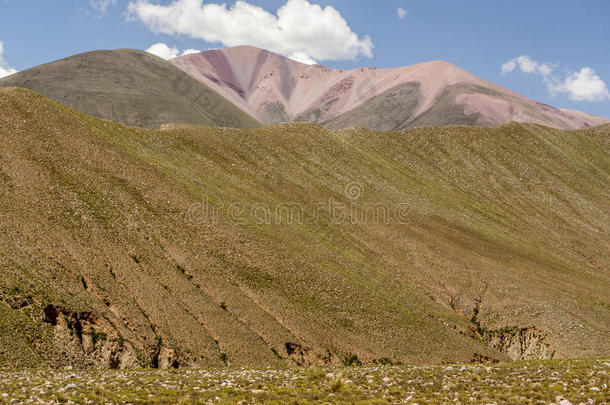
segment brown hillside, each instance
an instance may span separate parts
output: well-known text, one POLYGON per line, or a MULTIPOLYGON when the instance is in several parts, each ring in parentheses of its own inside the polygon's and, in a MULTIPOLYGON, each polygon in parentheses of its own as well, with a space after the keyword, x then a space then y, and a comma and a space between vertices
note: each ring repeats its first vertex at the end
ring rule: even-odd
POLYGON ((610 163, 608 126, 570 133, 532 125, 509 124, 490 128, 452 127, 382 133, 359 129, 334 131, 308 124, 283 125, 253 130, 184 127, 165 131, 129 128, 72 111, 28 90, 0 89, 0 362, 4 366, 64 365, 110 367, 151 366, 246 366, 372 362, 435 363, 486 359, 606 356, 610 355, 610 252, 610 163), (276 207, 297 207, 302 207, 303 221, 276 207))

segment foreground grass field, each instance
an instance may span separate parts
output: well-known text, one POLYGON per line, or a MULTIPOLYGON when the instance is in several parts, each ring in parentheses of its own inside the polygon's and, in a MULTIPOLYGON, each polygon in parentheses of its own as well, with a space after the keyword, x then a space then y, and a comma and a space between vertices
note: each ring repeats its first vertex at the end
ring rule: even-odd
POLYGON ((0 401, 10 403, 83 403, 96 404, 119 403, 178 403, 182 404, 239 403, 307 404, 312 403, 473 403, 544 404, 555 403, 566 405, 570 403, 601 404, 610 401, 609 391, 610 359, 593 360, 564 360, 516 362, 488 365, 392 366, 347 367, 340 368, 232 369, 202 370, 190 369, 169 371, 149 370, 117 371, 10 371, 0 372, 0 401))

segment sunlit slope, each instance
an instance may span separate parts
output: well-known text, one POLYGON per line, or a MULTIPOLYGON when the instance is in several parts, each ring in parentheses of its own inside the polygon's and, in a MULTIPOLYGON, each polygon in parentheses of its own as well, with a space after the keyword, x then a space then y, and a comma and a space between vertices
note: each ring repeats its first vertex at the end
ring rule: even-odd
POLYGON ((5 365, 180 366, 319 364, 363 361, 431 363, 493 359, 608 355, 610 326, 609 185, 608 126, 574 133, 516 124, 487 128, 428 128, 391 133, 356 130, 331 131, 307 123, 248 130, 189 128, 161 131, 130 128, 77 113, 23 89, 1 89, 0 94, 0 264, 3 273, 0 282, 0 358, 5 365))

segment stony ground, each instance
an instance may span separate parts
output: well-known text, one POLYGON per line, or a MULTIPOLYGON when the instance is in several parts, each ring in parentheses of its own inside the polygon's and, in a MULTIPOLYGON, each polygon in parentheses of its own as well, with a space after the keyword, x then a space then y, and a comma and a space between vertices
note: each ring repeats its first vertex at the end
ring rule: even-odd
POLYGON ((609 402, 610 360, 563 360, 507 363, 489 365, 417 366, 372 366, 324 369, 316 368, 247 370, 175 370, 169 371, 147 370, 117 371, 0 371, 0 403, 76 403, 93 404, 164 403, 197 404, 270 403, 274 404, 341 403, 393 403, 424 404, 447 403, 518 404, 604 404, 609 402))

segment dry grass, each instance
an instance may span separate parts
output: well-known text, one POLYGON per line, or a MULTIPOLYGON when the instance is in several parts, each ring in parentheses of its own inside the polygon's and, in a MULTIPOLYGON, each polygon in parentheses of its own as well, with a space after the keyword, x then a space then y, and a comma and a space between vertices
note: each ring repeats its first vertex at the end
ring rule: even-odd
POLYGON ((318 369, 314 371, 309 369, 184 370, 168 372, 147 370, 113 371, 24 371, 0 372, 0 395, 6 395, 0 399, 7 402, 13 399, 18 403, 29 400, 44 403, 72 401, 77 404, 98 403, 165 404, 169 403, 188 404, 259 404, 318 404, 322 403, 345 404, 387 404, 391 403, 424 404, 468 403, 475 404, 536 404, 545 405, 568 401, 573 404, 584 403, 604 404, 610 399, 608 392, 610 362, 602 360, 558 360, 541 362, 521 362, 490 366, 457 365, 426 367, 363 367, 318 369))

